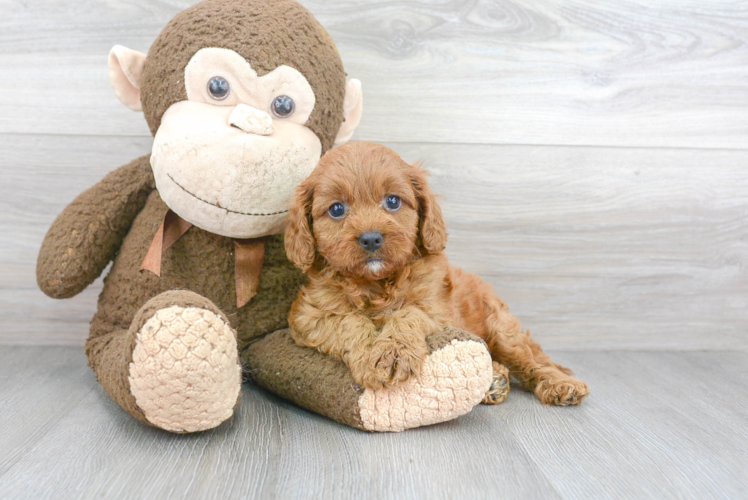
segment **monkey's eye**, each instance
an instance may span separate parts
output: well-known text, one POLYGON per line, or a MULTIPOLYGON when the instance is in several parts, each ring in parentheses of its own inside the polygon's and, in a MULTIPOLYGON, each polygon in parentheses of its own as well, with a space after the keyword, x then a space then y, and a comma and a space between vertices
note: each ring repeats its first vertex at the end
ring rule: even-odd
POLYGON ((271 108, 272 112, 276 117, 281 118, 286 118, 293 114, 295 108, 295 104, 294 100, 290 97, 285 95, 281 95, 276 97, 271 104, 271 108))
POLYGON ((331 217, 335 219, 341 219, 346 213, 346 209, 344 205, 340 202, 336 202, 329 207, 328 212, 331 217))
POLYGON ((385 207, 390 211, 396 211, 400 208, 402 203, 400 198, 395 195, 388 195, 385 199, 385 207))
POLYGON ((218 100, 223 100, 227 98, 230 93, 230 86, 228 81, 222 77, 218 76, 214 76, 209 80, 208 85, 208 90, 213 99, 218 100))

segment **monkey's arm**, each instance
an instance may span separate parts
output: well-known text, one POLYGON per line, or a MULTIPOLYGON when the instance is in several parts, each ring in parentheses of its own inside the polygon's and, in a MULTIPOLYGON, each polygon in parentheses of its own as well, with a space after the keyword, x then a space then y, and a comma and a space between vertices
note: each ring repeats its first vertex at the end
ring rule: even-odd
POLYGON ((82 193, 55 219, 42 244, 37 263, 37 282, 43 292, 52 298, 69 298, 79 293, 98 277, 117 252, 134 219, 144 206, 149 195, 155 188, 149 156, 143 156, 113 171, 97 184, 82 193))

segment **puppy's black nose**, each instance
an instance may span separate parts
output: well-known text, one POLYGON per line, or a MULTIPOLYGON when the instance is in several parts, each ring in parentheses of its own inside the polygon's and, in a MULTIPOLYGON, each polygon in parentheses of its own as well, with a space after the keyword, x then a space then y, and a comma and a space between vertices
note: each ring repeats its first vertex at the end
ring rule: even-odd
POLYGON ((378 232, 365 232, 359 236, 358 240, 362 247, 363 247, 370 252, 374 252, 381 247, 383 240, 383 235, 378 232))

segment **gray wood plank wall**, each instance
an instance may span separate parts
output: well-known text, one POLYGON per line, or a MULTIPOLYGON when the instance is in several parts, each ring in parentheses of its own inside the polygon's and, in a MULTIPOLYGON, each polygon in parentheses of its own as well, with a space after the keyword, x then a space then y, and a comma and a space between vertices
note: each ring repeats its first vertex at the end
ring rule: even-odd
MULTIPOLYGON (((442 198, 452 237, 448 249, 453 262, 484 276, 546 347, 553 349, 747 349, 748 341, 748 3, 723 0, 604 1, 375 0, 303 1, 326 27, 338 45, 349 75, 362 80, 365 94, 364 120, 355 138, 388 143, 408 160, 423 159, 442 198)), ((149 150, 151 140, 143 117, 122 107, 109 87, 106 66, 107 50, 119 43, 144 52, 170 17, 193 2, 8 0, 0 2, 0 343, 79 344, 84 341, 101 282, 74 299, 54 302, 37 291, 34 275, 36 252, 51 221, 73 197, 112 169, 149 150)))

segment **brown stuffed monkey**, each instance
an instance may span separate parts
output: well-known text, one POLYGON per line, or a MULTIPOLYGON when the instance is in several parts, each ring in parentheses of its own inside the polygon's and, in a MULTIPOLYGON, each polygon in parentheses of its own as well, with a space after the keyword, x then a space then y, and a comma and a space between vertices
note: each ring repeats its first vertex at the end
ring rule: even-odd
POLYGON ((262 386, 306 408, 362 430, 396 431, 453 419, 480 403, 492 380, 491 359, 482 341, 469 334, 451 329, 429 338, 430 354, 420 377, 401 387, 371 391, 357 386, 344 364, 293 343, 287 329, 287 315, 304 277, 286 258, 281 234, 293 192, 327 150, 349 139, 362 116, 361 82, 348 80, 332 39, 307 10, 292 0, 206 0, 178 14, 163 30, 146 55, 117 45, 109 55, 109 77, 118 98, 132 110, 142 110, 154 136, 153 152, 117 169, 75 199, 55 220, 43 243, 37 265, 38 286, 53 299, 78 295, 112 262, 85 347, 89 362, 103 388, 124 410, 141 422, 174 432, 193 432, 212 428, 231 417, 239 400, 243 372, 262 386))

